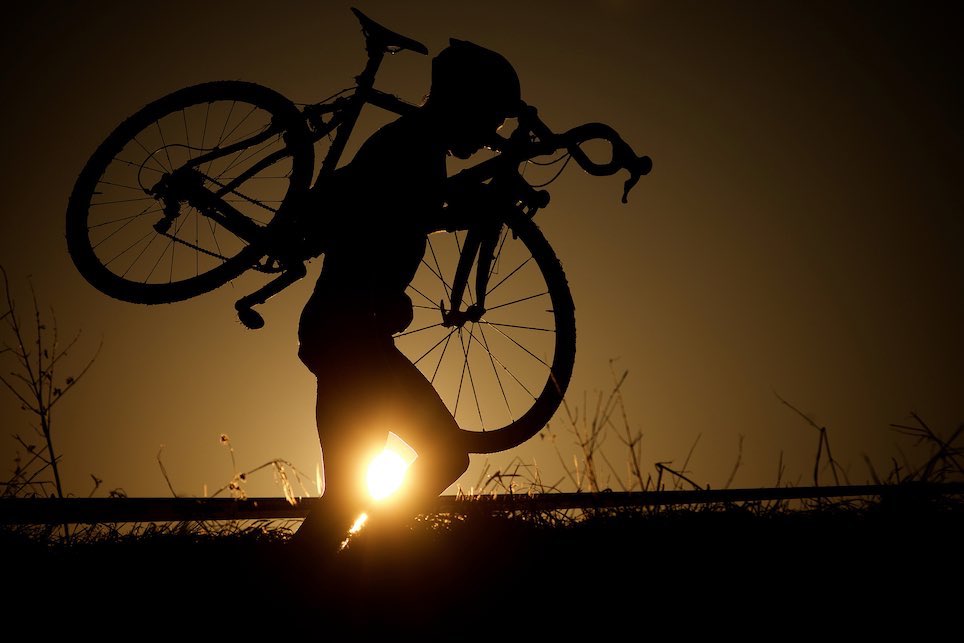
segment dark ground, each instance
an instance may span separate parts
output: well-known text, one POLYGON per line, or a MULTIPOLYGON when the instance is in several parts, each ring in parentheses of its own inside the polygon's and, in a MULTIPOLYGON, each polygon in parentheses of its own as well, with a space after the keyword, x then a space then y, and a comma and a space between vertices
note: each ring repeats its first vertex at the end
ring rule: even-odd
POLYGON ((379 640, 405 632, 404 640, 463 640, 574 639, 589 631, 594 639, 607 631, 633 639, 670 629, 687 641, 697 631, 774 633, 771 624, 816 631, 889 632, 907 628, 917 634, 952 623, 958 633, 964 565, 964 511, 929 506, 779 513, 767 516, 740 510, 677 512, 651 516, 610 514, 572 526, 544 527, 519 519, 477 515, 439 529, 419 522, 410 530, 379 531, 375 525, 355 538, 350 548, 330 559, 295 558, 279 534, 208 537, 173 534, 53 549, 7 535, 3 544, 5 621, 37 612, 31 623, 83 628, 85 623, 133 623, 138 629, 190 627, 196 639, 198 628, 252 635, 262 629, 329 640, 342 633, 356 640, 379 640), (43 615, 58 615, 51 624, 43 615))

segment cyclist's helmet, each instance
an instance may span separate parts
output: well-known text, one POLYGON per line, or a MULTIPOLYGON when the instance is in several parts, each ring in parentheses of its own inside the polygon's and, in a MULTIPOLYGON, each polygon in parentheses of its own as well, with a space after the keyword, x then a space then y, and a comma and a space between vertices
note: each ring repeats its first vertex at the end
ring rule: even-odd
POLYGON ((468 41, 452 38, 449 45, 433 59, 430 96, 432 101, 471 111, 495 113, 506 118, 518 115, 521 104, 521 93, 519 79, 513 67, 502 55, 468 41))

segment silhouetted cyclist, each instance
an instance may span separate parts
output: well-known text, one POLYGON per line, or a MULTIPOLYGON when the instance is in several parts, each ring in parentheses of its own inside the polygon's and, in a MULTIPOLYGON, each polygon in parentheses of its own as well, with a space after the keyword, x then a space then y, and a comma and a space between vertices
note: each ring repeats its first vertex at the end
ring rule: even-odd
POLYGON ((454 39, 432 62, 431 94, 420 108, 381 128, 362 145, 354 159, 318 187, 319 208, 323 208, 325 255, 322 273, 301 317, 299 326, 300 358, 318 379, 316 421, 323 454, 325 489, 319 508, 313 511, 294 538, 296 542, 332 548, 367 504, 364 467, 383 449, 389 430, 397 434, 419 454, 397 498, 413 501, 439 495, 467 470, 469 457, 459 439, 459 427, 429 380, 394 346, 392 335, 412 323, 412 303, 405 293, 424 255, 427 235, 440 230, 463 229, 482 222, 483 211, 452 207, 453 196, 445 194, 447 154, 466 159, 486 144, 506 118, 516 115, 521 102, 519 80, 513 68, 502 55, 468 42, 454 39), (333 191, 338 207, 332 214, 333 191))

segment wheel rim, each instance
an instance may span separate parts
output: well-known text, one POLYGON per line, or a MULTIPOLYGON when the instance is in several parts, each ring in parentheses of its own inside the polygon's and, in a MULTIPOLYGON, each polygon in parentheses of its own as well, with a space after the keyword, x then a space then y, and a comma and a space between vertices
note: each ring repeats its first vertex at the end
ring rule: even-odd
MULTIPOLYGON (((226 281, 254 263, 260 255, 248 242, 184 201, 167 229, 158 226, 165 220, 164 206, 175 199, 162 200, 150 192, 164 176, 218 147, 222 149, 261 133, 265 138, 256 145, 196 165, 197 176, 206 190, 219 191, 267 156, 290 148, 281 128, 277 127, 277 112, 247 98, 212 97, 202 102, 186 92, 181 100, 170 100, 163 110, 144 109, 114 132, 95 157, 99 162, 87 168, 77 186, 84 194, 72 199, 71 207, 85 213, 73 237, 83 239, 73 244, 72 252, 98 287, 116 297, 135 300, 180 298, 212 288, 211 280, 226 281)), ((295 174, 305 174, 290 153, 274 164, 255 172, 240 185, 225 191, 222 198, 262 229, 272 220, 291 189, 295 174)))
MULTIPOLYGON (((396 346, 411 359, 433 385, 461 428, 476 435, 478 452, 508 448, 515 445, 485 439, 513 431, 520 443, 538 431, 555 411, 571 374, 574 345, 572 302, 560 267, 533 223, 527 222, 530 227, 515 225, 517 238, 508 226, 503 226, 488 284, 484 314, 478 323, 468 322, 461 328, 442 327, 439 300, 447 302, 465 233, 430 236, 423 262, 408 291, 416 311, 412 323, 406 331, 396 336, 396 346)), ((462 310, 475 302, 475 265, 463 298, 462 310)))

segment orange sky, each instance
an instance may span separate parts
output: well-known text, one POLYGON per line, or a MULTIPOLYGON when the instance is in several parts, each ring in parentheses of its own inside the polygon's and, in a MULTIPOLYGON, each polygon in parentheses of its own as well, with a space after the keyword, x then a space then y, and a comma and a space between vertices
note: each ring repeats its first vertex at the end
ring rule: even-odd
MULTIPOLYGON (((864 452, 883 470, 901 442, 887 426, 915 411, 945 434, 964 419, 964 219, 960 19, 939 5, 860 3, 689 3, 609 2, 355 2, 372 18, 439 51, 453 35, 503 52, 520 73, 524 97, 558 131, 592 120, 610 124, 656 164, 624 207, 619 202, 623 177, 595 178, 571 166, 551 188, 552 203, 537 219, 565 267, 577 307, 578 346, 571 404, 609 387, 609 359, 631 372, 625 388, 629 421, 644 432, 644 462, 681 461, 698 435, 702 435, 688 466, 696 480, 722 486, 736 460, 739 435, 746 436, 737 486, 772 485, 782 449, 789 479, 808 481, 817 434, 777 400, 775 391, 828 427, 835 455, 857 483, 867 481, 864 452)), ((298 102, 316 101, 349 84, 364 64, 363 40, 346 2, 76 3, 39 2, 8 17, 3 44, 4 145, 0 256, 25 308, 28 274, 43 301, 55 307, 63 332, 85 331, 73 359, 91 355, 102 336, 105 348, 84 381, 59 405, 54 426, 68 491, 86 496, 90 472, 135 496, 169 493, 154 458, 160 445, 176 491, 197 496, 230 478, 230 459, 217 437, 227 432, 243 469, 280 456, 313 476, 319 454, 313 416, 313 379, 296 358, 296 319, 319 270, 263 307, 268 327, 254 333, 237 324, 232 303, 258 283, 243 280, 201 298, 151 308, 112 300, 88 286, 70 261, 63 238, 64 210, 75 178, 99 142, 134 109, 179 87, 215 79, 243 79, 267 85, 298 102)), ((405 53, 385 61, 377 86, 416 101, 428 90, 430 58, 405 53)), ((550 441, 535 439, 510 453, 489 458, 494 471, 517 457, 537 463, 545 482, 556 482, 562 474, 550 441)), ((28 418, 9 395, 0 399, 4 433, 25 432, 28 418)), ((267 474, 249 483, 252 494, 279 495, 267 474)), ((614 435, 604 448, 617 468, 626 460, 614 435)), ((479 457, 460 484, 474 486, 486 461, 479 457)), ((2 438, 0 464, 12 463, 14 441, 2 438)), ((561 423, 557 445, 568 459, 574 453, 561 423)), ((360 132, 371 132, 386 117, 370 114, 360 132)))

